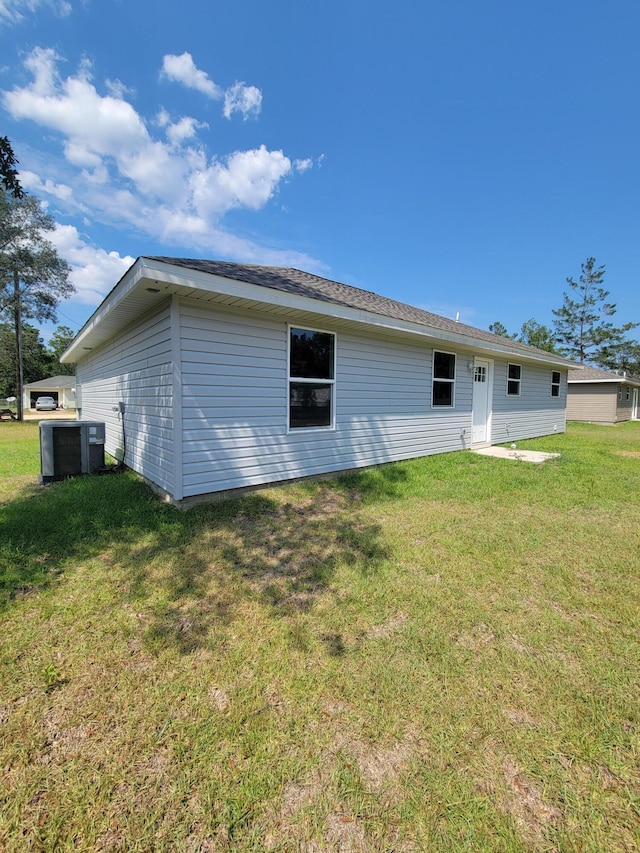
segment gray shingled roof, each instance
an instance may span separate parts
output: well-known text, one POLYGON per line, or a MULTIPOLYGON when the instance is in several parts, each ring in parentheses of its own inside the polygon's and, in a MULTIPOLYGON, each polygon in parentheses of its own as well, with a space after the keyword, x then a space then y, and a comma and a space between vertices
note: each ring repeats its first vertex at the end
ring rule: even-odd
POLYGON ((216 275, 314 299, 320 301, 366 311, 391 318, 411 322, 431 328, 467 336, 527 354, 540 356, 541 351, 537 348, 455 321, 362 289, 323 278, 297 269, 243 264, 210 260, 148 256, 150 259, 183 268, 216 275))
POLYGON ((596 381, 600 382, 607 381, 619 383, 626 382, 636 385, 640 385, 640 378, 629 375, 625 376, 611 371, 607 371, 596 367, 587 366, 582 368, 569 370, 568 377, 568 382, 583 381, 581 382, 596 381))
POLYGON ((59 388, 70 387, 74 387, 76 384, 76 375, 59 375, 57 376, 45 378, 39 381, 28 383, 23 387, 27 388, 36 387, 45 390, 55 390, 59 388))

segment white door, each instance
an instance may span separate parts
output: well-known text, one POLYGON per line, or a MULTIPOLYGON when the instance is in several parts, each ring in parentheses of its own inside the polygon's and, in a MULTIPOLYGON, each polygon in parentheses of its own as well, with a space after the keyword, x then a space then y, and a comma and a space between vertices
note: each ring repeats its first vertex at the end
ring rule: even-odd
POLYGON ((490 373, 490 361, 476 358, 474 362, 473 375, 472 420, 472 444, 481 444, 489 441, 490 397, 491 378, 490 373))

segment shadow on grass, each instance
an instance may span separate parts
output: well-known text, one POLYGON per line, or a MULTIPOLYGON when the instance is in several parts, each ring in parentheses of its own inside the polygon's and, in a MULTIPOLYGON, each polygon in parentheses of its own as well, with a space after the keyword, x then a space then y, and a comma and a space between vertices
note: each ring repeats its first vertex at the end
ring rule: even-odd
POLYGON ((373 573, 388 555, 378 526, 360 516, 357 499, 320 483, 287 501, 282 492, 252 495, 183 512, 160 502, 133 474, 105 477, 82 477, 44 487, 38 494, 14 500, 0 507, 0 608, 6 608, 14 597, 32 594, 52 584, 62 572, 76 570, 83 562, 99 557, 105 570, 112 573, 122 591, 117 593, 149 613, 145 634, 152 646, 171 645, 186 653, 206 643, 209 633, 231 623, 243 601, 256 600, 277 615, 291 615, 311 609, 316 599, 330 588, 337 565, 349 565, 364 573, 373 573))

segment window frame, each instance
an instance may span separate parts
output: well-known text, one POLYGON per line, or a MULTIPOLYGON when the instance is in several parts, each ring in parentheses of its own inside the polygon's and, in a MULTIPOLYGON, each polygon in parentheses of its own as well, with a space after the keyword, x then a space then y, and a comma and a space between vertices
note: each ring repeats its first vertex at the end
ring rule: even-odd
POLYGON ((304 434, 319 432, 336 431, 336 388, 337 352, 338 336, 335 332, 296 323, 288 323, 287 328, 286 405, 287 433, 304 434), (330 335, 333 337, 333 352, 332 379, 298 377, 291 375, 291 335, 292 329, 299 329, 304 331, 330 335), (326 425, 308 426, 291 426, 291 383, 302 384, 326 385, 331 387, 330 423, 326 425))
POLYGON ((509 362, 507 364, 506 387, 506 396, 511 397, 521 397, 522 375, 522 365, 517 363, 509 362), (519 370, 518 379, 510 376, 510 368, 515 367, 519 370), (510 391, 510 383, 517 383, 517 392, 510 391))
POLYGON ((562 395, 560 393, 561 387, 561 372, 559 371, 551 370, 551 397, 558 398, 562 395), (558 377, 557 381, 553 378, 556 376, 558 377))
POLYGON ((432 356, 431 394, 431 408, 440 409, 455 409, 456 378, 457 370, 457 353, 438 349, 432 349, 432 356), (453 378, 435 377, 435 361, 437 353, 443 355, 453 356, 453 378), (451 395, 451 404, 434 403, 434 388, 436 382, 447 383, 452 386, 451 395))
POLYGON ((618 402, 622 402, 623 388, 622 384, 621 386, 620 384, 618 387, 618 402))

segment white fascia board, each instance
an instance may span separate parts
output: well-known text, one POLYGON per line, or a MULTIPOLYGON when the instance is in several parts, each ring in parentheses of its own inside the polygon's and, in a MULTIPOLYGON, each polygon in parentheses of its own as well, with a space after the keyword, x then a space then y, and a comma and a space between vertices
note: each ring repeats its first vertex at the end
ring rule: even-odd
POLYGON ((524 352, 492 344, 465 334, 457 334, 444 330, 394 318, 360 309, 339 305, 332 302, 299 295, 187 268, 177 268, 170 264, 144 258, 145 277, 167 284, 182 286, 193 284, 195 288, 207 291, 310 313, 322 314, 342 320, 443 341, 479 351, 502 354, 515 359, 536 361, 555 366, 574 367, 574 363, 558 356, 524 352))

